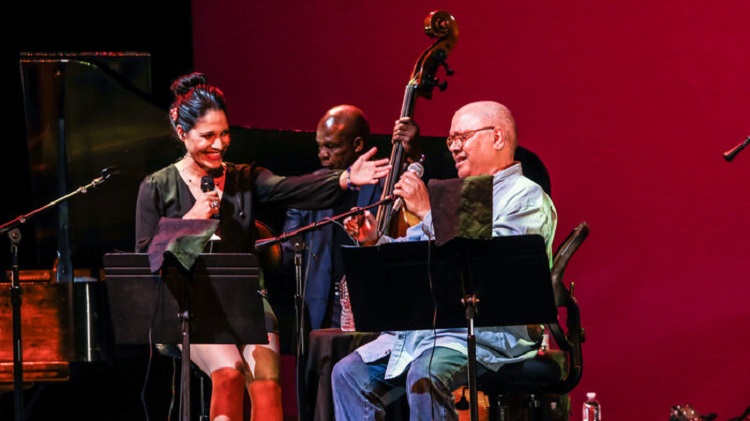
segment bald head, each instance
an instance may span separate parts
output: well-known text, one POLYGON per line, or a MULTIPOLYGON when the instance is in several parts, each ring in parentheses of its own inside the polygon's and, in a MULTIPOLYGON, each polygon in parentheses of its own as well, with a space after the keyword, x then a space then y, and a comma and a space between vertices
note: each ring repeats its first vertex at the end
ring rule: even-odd
POLYGON ((352 138, 361 137, 366 140, 369 135, 370 130, 368 121, 362 110, 355 106, 351 105, 338 105, 328 110, 320 120, 318 124, 317 131, 319 133, 323 131, 335 132, 338 134, 352 138))
POLYGON ((467 104, 456 111, 452 120, 450 134, 453 136, 478 131, 466 139, 461 146, 458 142, 453 142, 448 146, 456 163, 459 177, 479 175, 491 175, 513 164, 515 150, 517 146, 517 138, 515 122, 510 110, 502 104, 491 101, 480 101, 467 104))
POLYGON ((512 149, 517 148, 517 137, 515 121, 509 109, 505 106, 499 103, 491 101, 480 101, 467 104, 462 107, 456 112, 454 117, 461 115, 473 115, 482 126, 482 127, 489 126, 499 127, 502 131, 512 149))
POLYGON ((361 109, 352 105, 345 104, 336 106, 328 110, 319 121, 316 132, 316 140, 318 147, 318 156, 323 167, 330 169, 344 169, 351 165, 364 150, 364 144, 369 137, 370 129, 367 118, 361 109))

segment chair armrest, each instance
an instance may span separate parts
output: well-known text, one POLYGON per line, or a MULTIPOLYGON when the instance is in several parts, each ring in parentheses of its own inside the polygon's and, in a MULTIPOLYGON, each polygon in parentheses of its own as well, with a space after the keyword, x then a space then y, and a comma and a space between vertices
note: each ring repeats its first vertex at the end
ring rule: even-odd
POLYGON ((584 330, 581 325, 579 306, 573 296, 569 296, 565 306, 566 312, 565 329, 558 323, 552 323, 547 326, 558 348, 566 353, 566 363, 565 376, 555 387, 551 388, 554 392, 563 394, 571 391, 579 382, 582 376, 582 344, 585 340, 584 330))

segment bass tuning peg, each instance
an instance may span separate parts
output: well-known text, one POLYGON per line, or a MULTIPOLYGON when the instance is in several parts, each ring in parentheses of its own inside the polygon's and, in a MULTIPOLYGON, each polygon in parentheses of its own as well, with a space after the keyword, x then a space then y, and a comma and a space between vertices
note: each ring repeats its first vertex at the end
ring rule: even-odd
POLYGON ((451 76, 454 74, 454 70, 449 67, 447 63, 447 62, 444 61, 441 63, 444 68, 445 68, 446 74, 447 76, 451 76))

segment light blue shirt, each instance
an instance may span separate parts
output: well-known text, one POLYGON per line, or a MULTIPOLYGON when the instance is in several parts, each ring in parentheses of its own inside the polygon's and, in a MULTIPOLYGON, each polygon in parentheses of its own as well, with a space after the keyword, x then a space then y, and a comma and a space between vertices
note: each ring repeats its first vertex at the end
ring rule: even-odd
MULTIPOLYGON (((543 236, 551 262, 552 246, 557 220, 556 210, 551 200, 541 187, 523 175, 520 162, 496 173, 493 178, 493 237, 498 236, 539 234, 543 236)), ((415 358, 435 346, 450 348, 468 355, 467 340, 467 329, 448 329, 384 332, 377 339, 360 347, 356 350, 365 362, 372 362, 390 355, 385 375, 386 379, 397 377, 404 372, 415 358)), ((526 325, 516 326, 475 328, 477 361, 490 370, 497 371, 502 365, 520 361, 533 357, 537 351, 539 344, 530 339, 526 325)), ((404 237, 393 239, 383 236, 379 242, 423 241, 434 239, 434 229, 430 211, 421 223, 410 227, 404 237)))

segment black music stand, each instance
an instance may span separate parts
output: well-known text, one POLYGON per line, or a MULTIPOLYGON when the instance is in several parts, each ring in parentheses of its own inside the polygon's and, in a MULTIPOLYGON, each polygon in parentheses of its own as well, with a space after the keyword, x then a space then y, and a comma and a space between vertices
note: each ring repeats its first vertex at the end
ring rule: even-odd
POLYGON ((477 420, 476 375, 476 349, 474 326, 484 327, 550 323, 558 319, 544 240, 539 234, 478 239, 456 238, 439 247, 432 241, 389 243, 373 247, 342 247, 347 282, 356 329, 362 331, 420 330, 438 328, 468 328, 467 343, 469 350, 469 381, 472 419, 477 420))
POLYGON ((190 421, 190 344, 268 344, 262 298, 259 282, 259 265, 255 255, 236 253, 200 254, 191 270, 186 271, 167 253, 161 273, 150 272, 148 253, 110 253, 103 256, 108 297, 116 344, 182 344, 181 411, 183 421, 190 421))

